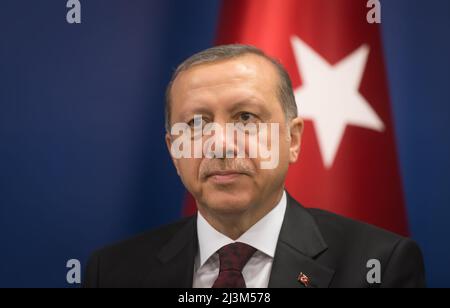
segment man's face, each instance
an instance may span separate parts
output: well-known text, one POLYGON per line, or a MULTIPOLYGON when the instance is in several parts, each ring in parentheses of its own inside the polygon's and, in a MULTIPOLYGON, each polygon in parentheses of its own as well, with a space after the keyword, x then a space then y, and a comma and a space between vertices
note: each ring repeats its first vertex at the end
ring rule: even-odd
MULTIPOLYGON (((171 92, 171 126, 175 123, 186 123, 194 126, 194 115, 202 115, 203 124, 215 122, 220 125, 224 132, 221 140, 224 149, 236 149, 236 144, 229 144, 225 137, 225 123, 241 123, 245 125, 251 123, 278 123, 279 155, 277 167, 270 169, 261 169, 261 156, 250 158, 247 142, 245 148, 245 158, 191 158, 173 159, 177 171, 186 187, 197 201, 198 209, 221 214, 237 214, 270 201, 279 196, 282 190, 289 163, 295 162, 298 156, 302 126, 301 118, 297 118, 287 123, 282 107, 276 95, 279 79, 276 69, 269 61, 259 56, 251 54, 215 63, 195 66, 179 74, 173 84, 171 92)), ((166 134, 166 140, 169 150, 176 137, 166 134)), ((272 145, 271 134, 267 133, 268 145, 272 145)), ((202 136, 205 140, 211 136, 202 136)))

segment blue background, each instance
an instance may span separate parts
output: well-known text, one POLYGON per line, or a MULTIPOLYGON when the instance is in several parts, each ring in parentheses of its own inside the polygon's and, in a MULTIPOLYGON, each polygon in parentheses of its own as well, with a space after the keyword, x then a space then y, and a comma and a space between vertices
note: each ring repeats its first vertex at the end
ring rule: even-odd
MULTIPOLYGON (((43 1, 1 0, 0 6, 0 287, 66 287, 66 260, 75 258, 85 262, 89 254, 96 248, 177 219, 181 216, 184 189, 171 164, 164 142, 163 113, 164 89, 172 71, 181 60, 195 52, 210 46, 214 41, 220 5, 218 0, 185 1, 113 0, 82 1, 82 25, 66 24, 66 1, 49 0, 43 1)), ((450 286, 450 225, 450 96, 449 92, 450 54, 450 2, 446 0, 422 1, 396 0, 382 2, 382 29, 399 155, 412 237, 419 242, 425 256, 429 286, 450 286)))

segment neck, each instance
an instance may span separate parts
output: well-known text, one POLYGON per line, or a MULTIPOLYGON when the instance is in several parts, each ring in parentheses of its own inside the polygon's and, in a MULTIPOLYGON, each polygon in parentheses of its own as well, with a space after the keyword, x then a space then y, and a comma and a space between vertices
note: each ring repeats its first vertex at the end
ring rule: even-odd
POLYGON ((277 192, 271 197, 265 199, 265 201, 258 204, 249 206, 247 210, 237 213, 226 213, 208 210, 208 208, 203 206, 197 206, 199 211, 209 224, 219 232, 234 240, 236 240, 272 210, 280 201, 284 191, 284 187, 281 190, 277 192))

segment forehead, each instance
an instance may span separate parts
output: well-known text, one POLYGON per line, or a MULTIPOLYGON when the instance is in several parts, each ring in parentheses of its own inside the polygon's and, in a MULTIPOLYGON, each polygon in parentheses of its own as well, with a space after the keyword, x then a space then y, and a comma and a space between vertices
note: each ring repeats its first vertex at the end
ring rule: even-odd
POLYGON ((266 59, 257 55, 249 54, 238 57, 217 62, 198 65, 180 73, 174 81, 171 93, 173 103, 184 102, 203 96, 218 96, 222 97, 236 95, 245 95, 260 96, 267 99, 274 96, 278 80, 278 74, 273 64, 266 59))

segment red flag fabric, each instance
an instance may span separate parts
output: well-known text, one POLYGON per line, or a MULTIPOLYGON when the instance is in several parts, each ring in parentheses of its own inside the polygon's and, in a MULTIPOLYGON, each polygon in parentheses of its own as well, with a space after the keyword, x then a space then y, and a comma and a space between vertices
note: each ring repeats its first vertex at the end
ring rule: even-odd
MULTIPOLYGON (((228 0, 223 2, 218 31, 217 44, 237 43, 254 45, 279 60, 287 68, 292 80, 300 116, 306 120, 299 161, 290 167, 286 183, 287 190, 305 206, 320 208, 370 223, 403 235, 407 235, 407 225, 401 181, 397 159, 393 125, 381 42, 379 25, 367 22, 368 8, 365 1, 357 0, 228 0)), ((184 214, 193 213, 195 206, 192 197, 188 195, 184 214)))

